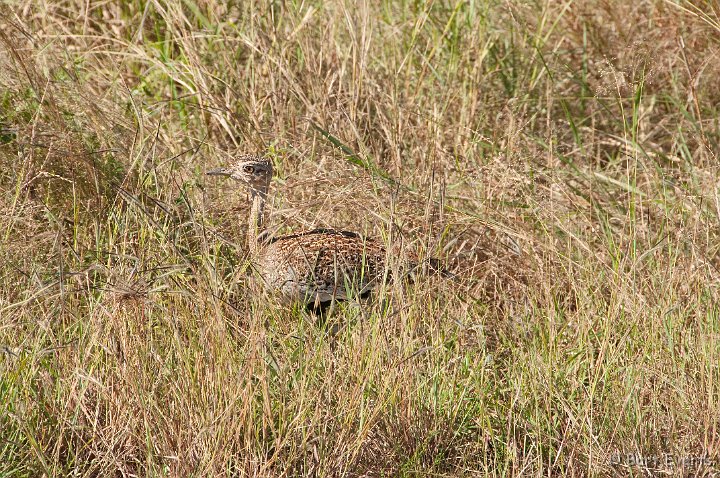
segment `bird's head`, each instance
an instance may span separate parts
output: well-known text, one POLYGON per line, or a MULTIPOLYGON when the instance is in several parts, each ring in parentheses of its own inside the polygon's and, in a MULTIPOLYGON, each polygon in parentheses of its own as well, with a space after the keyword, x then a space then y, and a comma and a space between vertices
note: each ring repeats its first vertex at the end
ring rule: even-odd
POLYGON ((247 155, 242 155, 233 164, 227 167, 223 167, 210 170, 205 174, 209 175, 226 176, 244 183, 253 194, 260 193, 264 194, 267 193, 273 173, 272 165, 269 159, 261 156, 247 155))

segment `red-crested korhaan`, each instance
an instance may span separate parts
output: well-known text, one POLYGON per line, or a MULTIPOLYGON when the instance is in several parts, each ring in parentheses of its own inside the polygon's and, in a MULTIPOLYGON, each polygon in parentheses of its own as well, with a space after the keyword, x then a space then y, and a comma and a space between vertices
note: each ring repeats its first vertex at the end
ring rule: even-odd
MULTIPOLYGON (((253 155, 242 155, 232 165, 207 171, 208 175, 229 177, 242 183, 249 191, 252 201, 249 217, 247 238, 251 261, 265 288, 275 294, 285 303, 299 302, 321 312, 333 302, 365 296, 379 283, 386 279, 392 279, 392 273, 386 267, 387 252, 384 245, 375 240, 365 238, 354 232, 332 229, 316 229, 274 237, 268 235, 265 228, 264 211, 273 174, 272 162, 265 157, 253 155)), ((400 274, 404 275, 413 274, 416 269, 429 269, 440 272, 444 275, 449 274, 439 269, 436 260, 425 261, 422 268, 414 257, 404 262, 400 274)))

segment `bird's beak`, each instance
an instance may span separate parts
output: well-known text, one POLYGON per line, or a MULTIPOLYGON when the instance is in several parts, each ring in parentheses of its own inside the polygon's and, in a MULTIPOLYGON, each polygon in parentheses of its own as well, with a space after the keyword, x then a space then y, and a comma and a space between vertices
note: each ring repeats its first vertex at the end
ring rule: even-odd
POLYGON ((215 168, 217 169, 212 169, 206 172, 206 175, 223 176, 229 176, 230 174, 229 170, 226 168, 215 168))

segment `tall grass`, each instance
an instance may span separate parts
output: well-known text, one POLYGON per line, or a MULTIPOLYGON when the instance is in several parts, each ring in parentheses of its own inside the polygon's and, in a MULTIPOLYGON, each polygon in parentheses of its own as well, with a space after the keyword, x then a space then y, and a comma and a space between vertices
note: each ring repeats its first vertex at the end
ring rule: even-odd
POLYGON ((631 476, 720 473, 719 163, 720 11, 714 2, 670 0, 533 2, 458 1, 288 2, 145 1, 111 2, 9 0, 0 14, 0 476, 631 476), (277 168, 271 219, 286 232, 322 225, 348 228, 448 262, 461 282, 429 280, 386 285, 363 307, 344 306, 327 323, 248 292, 250 268, 244 246, 245 194, 229 182, 207 181, 203 171, 229 161, 238 152, 269 152, 277 168), (651 457, 667 454, 677 461, 630 464, 627 455, 651 457), (703 456, 712 462, 702 468, 681 459, 703 456))

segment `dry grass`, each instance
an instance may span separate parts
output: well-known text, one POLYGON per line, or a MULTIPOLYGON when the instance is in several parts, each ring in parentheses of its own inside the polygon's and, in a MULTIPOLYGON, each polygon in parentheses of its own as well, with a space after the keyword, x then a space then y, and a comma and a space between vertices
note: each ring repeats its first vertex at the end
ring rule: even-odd
POLYGON ((428 2, 218 2, 211 0, 106 2, 9 0, 0 14, 0 476, 626 476, 720 474, 720 307, 720 192, 720 8, 707 1, 428 2), (427 282, 389 285, 365 309, 344 308, 333 319, 344 328, 335 338, 301 311, 280 308, 247 295, 243 233, 246 197, 230 183, 208 182, 202 174, 239 151, 270 151, 279 170, 272 220, 288 229, 331 225, 351 228, 451 262, 463 283, 427 282), (610 458, 617 454, 709 456, 716 464, 704 470, 650 463, 651 467, 615 465, 610 458))

